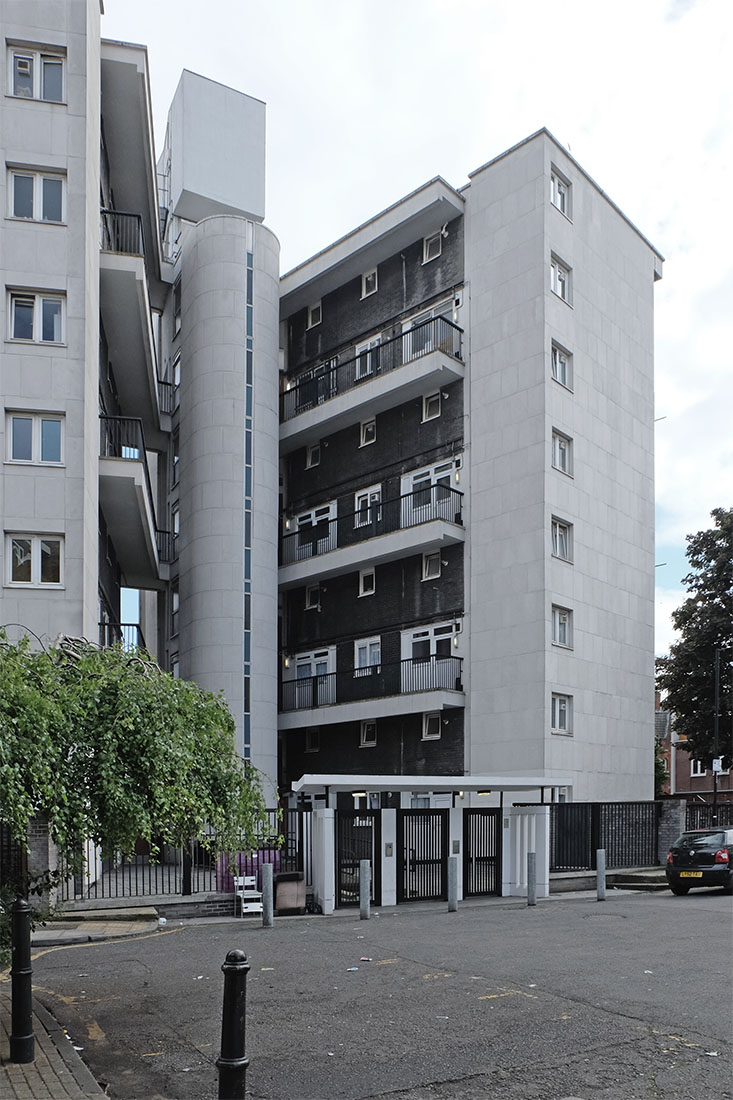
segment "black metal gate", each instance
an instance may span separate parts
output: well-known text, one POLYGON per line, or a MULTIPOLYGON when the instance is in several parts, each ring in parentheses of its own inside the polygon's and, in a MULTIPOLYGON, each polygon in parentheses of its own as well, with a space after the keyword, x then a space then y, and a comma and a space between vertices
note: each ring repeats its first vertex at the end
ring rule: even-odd
POLYGON ((371 810, 345 811, 339 810, 336 815, 336 906, 341 907, 360 904, 360 860, 369 860, 371 865, 371 903, 381 904, 381 817, 380 812, 371 810))
POLYGON ((607 869, 626 867, 655 865, 657 860, 657 836, 659 803, 648 802, 588 803, 553 803, 550 807, 550 871, 596 870, 596 850, 605 849, 607 869))
POLYGON ((592 803, 552 803, 550 819, 550 868, 554 871, 564 870, 571 871, 595 868, 595 853, 598 846, 597 824, 593 830, 592 803))
POLYGON ((493 895, 501 895, 502 880, 501 863, 501 811, 497 809, 465 809, 463 815, 463 897, 493 895))
POLYGON ((449 811, 445 809, 406 809, 397 811, 397 903, 412 900, 443 900, 447 898, 448 830, 449 811))

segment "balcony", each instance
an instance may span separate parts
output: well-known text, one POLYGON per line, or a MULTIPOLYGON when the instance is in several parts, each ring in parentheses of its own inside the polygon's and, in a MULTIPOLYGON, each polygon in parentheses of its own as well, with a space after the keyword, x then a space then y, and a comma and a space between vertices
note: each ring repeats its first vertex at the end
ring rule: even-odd
POLYGON ((142 630, 138 623, 122 623, 106 620, 99 623, 99 648, 108 648, 119 643, 127 653, 136 649, 146 649, 146 645, 142 630))
POLYGON ((148 465, 142 421, 138 418, 100 416, 99 501, 126 585, 135 588, 149 589, 162 587, 160 564, 171 541, 165 537, 170 533, 158 531, 155 518, 155 500, 148 465))
POLYGON ((444 546, 464 541, 465 535, 462 525, 463 493, 442 484, 432 484, 390 500, 371 503, 361 510, 299 528, 281 538, 279 584, 282 589, 292 588, 362 567, 366 561, 371 566, 417 553, 426 553, 444 546), (361 545, 368 540, 368 551, 361 545))
POLYGON ((100 213, 100 308, 110 359, 114 365, 115 377, 121 408, 138 412, 150 436, 159 431, 159 401, 155 349, 149 299, 142 220, 138 214, 103 209, 100 213))
POLYGON ((432 655, 424 660, 408 659, 395 663, 282 681, 279 728, 288 729, 308 725, 326 724, 406 713, 430 711, 464 705, 462 674, 463 658, 432 655), (397 704, 394 697, 406 697, 397 704))
POLYGON ((281 451, 288 452, 316 441, 356 421, 364 407, 374 414, 463 378, 462 345, 462 329, 446 318, 442 316, 430 319, 335 366, 325 362, 301 375, 280 397, 280 431, 281 451))

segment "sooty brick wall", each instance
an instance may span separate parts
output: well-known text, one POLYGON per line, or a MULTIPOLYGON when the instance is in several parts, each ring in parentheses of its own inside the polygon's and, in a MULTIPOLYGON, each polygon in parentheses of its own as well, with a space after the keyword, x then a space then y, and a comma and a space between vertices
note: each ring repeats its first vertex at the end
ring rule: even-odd
POLYGON ((459 217, 447 225, 447 237, 443 238, 441 256, 426 264, 422 263, 423 243, 422 238, 378 265, 378 291, 365 298, 361 299, 362 281, 359 275, 322 298, 322 319, 320 324, 307 330, 308 308, 301 309, 288 318, 288 375, 292 376, 306 365, 337 354, 342 358, 348 358, 350 349, 363 338, 412 313, 462 284, 464 276, 463 253, 463 218, 459 217))

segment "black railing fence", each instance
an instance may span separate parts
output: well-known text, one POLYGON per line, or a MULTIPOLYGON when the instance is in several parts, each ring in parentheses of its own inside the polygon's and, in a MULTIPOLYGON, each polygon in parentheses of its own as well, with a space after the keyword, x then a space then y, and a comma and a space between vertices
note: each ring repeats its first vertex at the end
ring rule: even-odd
POLYGON ((460 359, 462 354, 462 329, 446 318, 441 316, 427 320, 396 336, 377 343, 337 365, 329 361, 307 371, 291 384, 281 396, 281 421, 286 421, 381 374, 386 373, 435 351, 441 351, 455 359, 460 359))
POLYGON ((445 657, 433 655, 423 660, 409 659, 394 663, 377 665, 285 681, 282 685, 281 711, 314 708, 334 704, 442 689, 462 691, 462 657, 445 657))
POLYGON ((636 866, 649 866, 657 864, 657 841, 659 804, 654 802, 616 802, 612 803, 551 803, 550 808, 550 871, 596 870, 596 850, 605 849, 607 869, 636 866))
MULTIPOLYGON (((286 565, 331 551, 337 548, 355 544, 380 535, 441 519, 456 524, 462 524, 463 493, 443 484, 431 484, 395 498, 367 504, 364 508, 313 524, 305 524, 282 536, 280 547, 280 565, 286 565)), ((297 525, 297 516, 287 522, 297 525)))
POLYGON ((712 827, 714 824, 724 828, 733 827, 733 802, 726 802, 718 801, 715 815, 712 803, 688 803, 686 807, 686 829, 691 830, 712 827), (712 819, 717 816, 717 822, 712 819))
MULTIPOLYGON (((100 415, 100 456, 141 462, 143 466, 146 486, 154 523, 155 523, 155 498, 148 464, 143 425, 141 418, 100 415)), ((156 524, 155 530, 157 551, 160 562, 170 562, 176 559, 176 535, 169 531, 158 529, 156 524)))
POLYGON ((141 214, 102 209, 100 215, 101 250, 107 252, 144 256, 144 244, 141 214))
POLYGON ((137 648, 146 649, 145 639, 140 624, 115 622, 106 620, 99 623, 99 648, 107 648, 120 643, 125 651, 131 651, 137 648))
POLYGON ((171 415, 174 411, 176 405, 174 391, 174 387, 172 382, 162 379, 158 379, 158 392, 160 412, 171 415))

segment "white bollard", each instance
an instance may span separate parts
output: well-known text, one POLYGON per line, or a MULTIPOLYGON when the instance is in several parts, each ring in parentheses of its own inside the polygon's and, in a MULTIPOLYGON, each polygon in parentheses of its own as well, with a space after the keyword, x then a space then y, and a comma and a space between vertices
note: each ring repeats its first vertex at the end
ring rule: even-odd
POLYGON ((450 856, 448 862, 448 912, 457 912, 458 890, 458 856, 450 856))
POLYGON ((371 870, 370 860, 361 860, 359 865, 360 869, 359 885, 360 893, 360 920, 366 920, 370 919, 371 870))
POLYGON ((596 851, 597 877, 597 900, 602 901, 606 900, 606 852, 603 848, 596 851))
POLYGON ((536 906, 536 852, 527 852, 527 906, 536 906))
POLYGON ((262 866, 262 902, 263 906, 262 919, 262 927, 273 927, 274 902, 273 893, 273 865, 265 862, 262 866))

